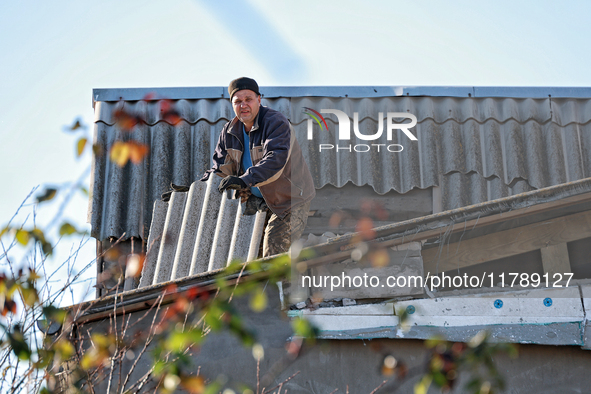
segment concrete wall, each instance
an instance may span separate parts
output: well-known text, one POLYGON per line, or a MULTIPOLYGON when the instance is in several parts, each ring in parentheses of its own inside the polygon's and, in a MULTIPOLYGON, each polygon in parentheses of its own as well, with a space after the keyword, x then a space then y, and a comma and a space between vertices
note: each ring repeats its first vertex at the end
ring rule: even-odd
MULTIPOLYGON (((369 393, 386 379, 380 374, 380 365, 385 354, 391 354, 412 368, 424 362, 426 354, 423 341, 407 339, 379 339, 373 340, 318 340, 315 345, 305 346, 298 358, 283 369, 266 387, 272 387, 299 371, 298 375, 282 387, 290 393, 304 393, 327 394, 337 389, 337 393, 345 393, 348 386, 350 394, 369 393)), ((577 393, 588 392, 591 385, 591 353, 578 347, 558 346, 519 345, 519 358, 500 357, 494 360, 507 380, 507 393, 577 393)), ((216 333, 208 335, 201 349, 193 352, 194 372, 199 366, 203 375, 214 379, 224 374, 232 384, 244 383, 256 387, 256 363, 250 348, 245 348, 238 340, 228 333, 216 333)), ((289 319, 279 311, 278 292, 269 285, 269 306, 262 313, 253 313, 247 306, 247 300, 234 300, 235 306, 244 313, 246 323, 257 330, 259 342, 265 347, 265 356, 261 363, 261 377, 275 368, 285 355, 285 346, 292 333, 289 319)), ((148 331, 154 314, 141 311, 131 314, 130 325, 142 318, 128 333, 129 338, 133 338, 136 331, 148 331)), ((94 332, 107 332, 113 323, 108 319, 82 325, 77 332, 83 338, 94 332)), ((146 354, 140 361, 129 381, 134 382, 147 372, 152 357, 146 354)), ((401 386, 397 393, 411 393, 416 377, 401 386)), ((127 360, 122 367, 122 379, 126 376, 134 360, 127 360)), ((139 341, 134 351, 137 355, 144 342, 139 341)), ((393 392, 389 388, 382 388, 378 393, 393 392)), ((117 320, 119 327, 124 320, 120 315, 117 320)), ((154 385, 145 385, 146 393, 154 385)), ((106 392, 106 382, 100 392, 106 392)), ((113 382, 119 381, 116 372, 113 382)))

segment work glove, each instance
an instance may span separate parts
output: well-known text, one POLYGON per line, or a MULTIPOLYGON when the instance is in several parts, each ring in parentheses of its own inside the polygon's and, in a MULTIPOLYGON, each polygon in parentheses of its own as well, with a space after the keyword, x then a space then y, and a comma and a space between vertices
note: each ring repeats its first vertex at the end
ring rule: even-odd
POLYGON ((242 203, 246 203, 248 199, 252 196, 252 193, 249 187, 245 189, 241 189, 236 191, 235 196, 236 199, 240 199, 241 204, 242 203))
POLYGON ((259 211, 267 211, 267 205, 264 199, 258 197, 252 194, 248 199, 245 204, 245 208, 242 215, 248 216, 256 214, 259 211))
POLYGON ((172 193, 175 192, 187 192, 191 189, 190 188, 189 186, 180 185, 176 185, 172 183, 170 185, 170 190, 166 192, 164 192, 161 196, 161 200, 165 202, 169 202, 172 193))
POLYGON ((223 179, 220 183, 218 187, 219 192, 221 193, 227 189, 242 189, 247 188, 246 184, 243 180, 236 176, 227 176, 227 177, 223 179))

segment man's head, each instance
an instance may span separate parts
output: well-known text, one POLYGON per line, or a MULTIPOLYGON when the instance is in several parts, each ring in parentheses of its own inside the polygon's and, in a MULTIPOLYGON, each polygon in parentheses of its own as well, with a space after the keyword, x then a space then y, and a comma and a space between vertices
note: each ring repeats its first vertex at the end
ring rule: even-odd
POLYGON ((250 131, 254 123, 254 121, 259 111, 261 100, 258 85, 254 79, 243 77, 233 80, 229 85, 228 90, 233 108, 239 120, 243 122, 247 131, 250 131))

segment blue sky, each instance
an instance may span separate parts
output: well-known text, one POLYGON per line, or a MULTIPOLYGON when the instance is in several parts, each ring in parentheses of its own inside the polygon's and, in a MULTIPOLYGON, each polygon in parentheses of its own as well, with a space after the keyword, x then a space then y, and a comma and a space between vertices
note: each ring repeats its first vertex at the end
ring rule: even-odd
MULTIPOLYGON (((589 22, 591 1, 552 2, 548 1, 365 1, 264 1, 260 0, 215 2, 181 0, 168 2, 120 1, 80 2, 69 1, 36 2, 30 1, 0 3, 0 126, 1 138, 0 151, 0 225, 5 224, 35 185, 61 184, 78 178, 89 167, 90 154, 74 159, 74 136, 62 130, 79 116, 92 132, 93 113, 90 96, 93 88, 185 86, 223 86, 236 77, 245 75, 255 78, 261 86, 325 85, 552 86, 591 86, 589 69, 591 29, 589 22)), ((63 216, 84 226, 87 202, 81 195, 74 197, 63 216)), ((61 203, 59 199, 38 212, 39 223, 47 223, 61 203)), ((88 243, 75 265, 82 266, 94 256, 94 244, 88 243)), ((32 212, 33 206, 27 205, 19 219, 32 212)), ((67 254, 70 241, 61 243, 67 254)), ((57 265, 62 254, 51 260, 57 265)), ((92 268, 87 277, 95 276, 92 268)))

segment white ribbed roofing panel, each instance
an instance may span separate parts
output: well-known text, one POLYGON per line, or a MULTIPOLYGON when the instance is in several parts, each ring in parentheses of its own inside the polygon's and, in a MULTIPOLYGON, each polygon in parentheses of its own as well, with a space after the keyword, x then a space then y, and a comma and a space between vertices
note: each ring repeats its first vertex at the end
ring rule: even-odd
POLYGON ((227 198, 227 193, 220 194, 217 189, 218 177, 213 175, 208 182, 195 181, 191 186, 189 192, 173 192, 169 203, 156 200, 148 243, 149 250, 143 268, 139 286, 143 287, 225 267, 234 259, 249 261, 257 258, 264 227, 266 213, 258 213, 252 216, 242 216, 243 205, 237 200, 227 198))
MULTIPOLYGON (((451 209, 521 192, 584 178, 591 175, 591 100, 583 98, 537 98, 411 97, 358 98, 336 97, 303 97, 264 99, 263 104, 283 112, 292 122, 317 188, 330 184, 340 187, 349 182, 359 185, 370 184, 379 194, 394 190, 404 193, 414 188, 442 187, 443 209, 451 209), (307 141, 307 116, 303 111, 304 107, 342 110, 352 118, 354 112, 359 112, 359 130, 366 135, 376 133, 378 112, 402 112, 415 114, 419 123, 411 130, 418 138, 418 142, 412 142, 399 132, 390 143, 400 143, 406 148, 400 153, 357 153, 326 151, 319 153, 318 143, 336 144, 336 115, 324 114, 330 129, 322 134, 316 125, 314 141, 307 141)), ((228 99, 172 100, 173 107, 180 113, 182 121, 175 127, 161 120, 159 101, 132 101, 124 103, 127 110, 141 114, 147 121, 147 125, 137 127, 137 131, 126 136, 142 141, 151 147, 150 156, 140 165, 130 165, 120 168, 103 156, 95 160, 90 216, 92 235, 99 239, 120 235, 146 237, 154 202, 171 184, 188 185, 199 178, 211 163, 211 155, 223 124, 234 116, 228 99)), ((112 114, 120 103, 96 101, 95 139, 108 150, 114 140, 124 137, 114 124, 112 114)), ((366 142, 352 139, 352 145, 366 142)), ((384 138, 374 143, 387 143, 384 138)))

